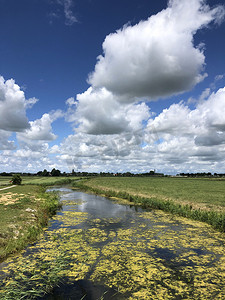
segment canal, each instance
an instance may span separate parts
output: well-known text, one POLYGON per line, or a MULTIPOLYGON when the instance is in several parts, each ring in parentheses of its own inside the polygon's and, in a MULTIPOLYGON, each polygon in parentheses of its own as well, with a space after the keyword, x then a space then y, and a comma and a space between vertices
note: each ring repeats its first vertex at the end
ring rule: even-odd
POLYGON ((107 299, 225 299, 225 235, 213 230, 210 226, 200 222, 196 222, 159 211, 146 211, 139 207, 121 204, 106 198, 73 190, 69 188, 53 188, 59 193, 62 204, 62 209, 50 222, 42 238, 36 243, 30 246, 20 254, 7 260, 1 267, 0 299, 37 299, 41 300, 80 299, 90 300, 107 299))

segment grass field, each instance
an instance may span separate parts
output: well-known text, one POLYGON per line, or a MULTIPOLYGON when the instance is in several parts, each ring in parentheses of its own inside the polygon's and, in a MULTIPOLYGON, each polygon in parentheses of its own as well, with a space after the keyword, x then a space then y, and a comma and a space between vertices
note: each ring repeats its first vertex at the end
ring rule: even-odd
POLYGON ((11 182, 12 177, 10 176, 0 176, 0 187, 3 186, 7 186, 11 185, 10 180, 11 182))
POLYGON ((197 207, 205 207, 214 208, 217 206, 221 208, 225 208, 225 180, 207 179, 198 179, 162 177, 146 177, 142 178, 136 177, 109 177, 105 178, 96 178, 86 181, 85 185, 98 188, 112 190, 119 192, 126 192, 132 195, 147 197, 156 197, 165 200, 169 199, 181 203, 190 204, 197 207))
POLYGON ((176 214, 205 222, 225 232, 225 180, 204 178, 195 178, 191 179, 187 178, 157 177, 111 177, 103 178, 99 177, 84 181, 75 182, 74 185, 87 190, 110 197, 116 197, 126 199, 136 204, 140 204, 146 207, 159 209, 176 214))
MULTIPOLYGON (((49 177, 31 176, 22 176, 22 184, 27 184, 44 185, 44 186, 48 185, 63 184, 70 183, 74 180, 76 180, 80 178, 78 177, 68 177, 64 176, 56 177, 49 177)), ((11 184, 10 182, 12 178, 12 176, 0 176, 0 188, 6 186, 10 186, 11 184)))

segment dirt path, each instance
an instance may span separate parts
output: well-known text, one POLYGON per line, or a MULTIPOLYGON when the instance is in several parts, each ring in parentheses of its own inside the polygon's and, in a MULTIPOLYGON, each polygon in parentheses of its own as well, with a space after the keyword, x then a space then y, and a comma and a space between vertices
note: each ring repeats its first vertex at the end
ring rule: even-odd
POLYGON ((8 187, 2 188, 1 187, 0 191, 7 189, 9 189, 16 186, 17 185, 13 185, 8 187))

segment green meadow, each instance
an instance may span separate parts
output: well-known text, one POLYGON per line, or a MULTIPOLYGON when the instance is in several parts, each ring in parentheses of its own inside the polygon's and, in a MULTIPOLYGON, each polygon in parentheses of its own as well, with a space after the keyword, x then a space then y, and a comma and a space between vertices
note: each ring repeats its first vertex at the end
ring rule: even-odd
POLYGON ((10 182, 12 178, 11 176, 0 176, 0 187, 8 186, 12 184, 10 182))
POLYGON ((187 203, 196 206, 204 206, 210 208, 225 208, 225 179, 205 178, 190 178, 168 177, 98 177, 85 181, 85 186, 100 188, 103 190, 113 190, 119 192, 126 192, 132 195, 147 197, 156 197, 167 200, 169 199, 181 203, 187 203))
MULTIPOLYGON (((68 183, 79 178, 74 177, 72 179, 65 176, 55 177, 34 176, 21 176, 22 180, 22 184, 25 184, 46 185, 64 184, 68 183)), ((2 188, 5 186, 10 186, 11 184, 10 182, 12 178, 12 176, 0 176, 0 188, 2 188)))

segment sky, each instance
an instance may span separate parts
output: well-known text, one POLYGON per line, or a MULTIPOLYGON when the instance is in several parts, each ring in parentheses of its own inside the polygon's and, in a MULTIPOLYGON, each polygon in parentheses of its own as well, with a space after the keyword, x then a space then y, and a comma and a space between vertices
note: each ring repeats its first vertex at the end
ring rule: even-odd
POLYGON ((128 172, 139 173, 153 171, 167 174, 202 172, 225 173, 225 4, 223 0, 160 0, 156 1, 144 0, 19 0, 0 0, 0 172, 26 172, 35 173, 44 169, 51 170, 55 167, 63 172, 128 172))

